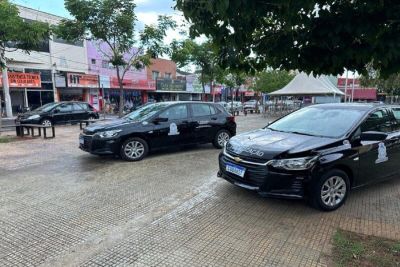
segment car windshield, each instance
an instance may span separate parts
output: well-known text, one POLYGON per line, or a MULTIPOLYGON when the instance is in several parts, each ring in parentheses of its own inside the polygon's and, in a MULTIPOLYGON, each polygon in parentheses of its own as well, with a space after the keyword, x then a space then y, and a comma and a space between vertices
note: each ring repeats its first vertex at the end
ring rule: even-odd
POLYGON ((154 103, 156 104, 151 104, 145 105, 123 117, 125 119, 131 121, 136 121, 141 122, 146 120, 151 117, 159 111, 163 110, 166 107, 170 105, 166 103, 154 103))
POLYGON ((34 110, 37 111, 43 111, 47 112, 49 111, 59 104, 60 103, 50 103, 46 104, 34 110))
POLYGON ((291 114, 271 124, 266 128, 277 131, 324 137, 335 138, 341 137, 347 133, 355 123, 361 119, 365 112, 361 110, 333 108, 313 107, 305 108, 291 114))

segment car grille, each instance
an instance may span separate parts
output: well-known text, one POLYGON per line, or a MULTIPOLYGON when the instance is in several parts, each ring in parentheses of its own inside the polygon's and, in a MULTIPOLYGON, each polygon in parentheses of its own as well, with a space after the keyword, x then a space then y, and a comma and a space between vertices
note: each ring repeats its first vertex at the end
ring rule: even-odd
POLYGON ((91 150, 92 140, 92 136, 84 135, 82 135, 84 142, 85 143, 81 144, 81 148, 85 150, 91 150))
POLYGON ((264 163, 262 164, 266 163, 267 160, 253 157, 245 156, 242 155, 234 152, 231 150, 227 149, 227 151, 226 152, 233 157, 238 157, 242 159, 243 160, 244 160, 257 163, 264 163))
POLYGON ((265 183, 266 178, 268 173, 268 169, 267 166, 263 166, 246 163, 240 162, 239 163, 232 159, 231 159, 223 154, 220 158, 220 169, 223 173, 224 175, 233 180, 247 184, 253 185, 256 186, 260 186, 265 183), (243 178, 232 173, 226 171, 226 167, 227 163, 231 163, 232 164, 241 166, 246 168, 246 170, 245 174, 243 178))

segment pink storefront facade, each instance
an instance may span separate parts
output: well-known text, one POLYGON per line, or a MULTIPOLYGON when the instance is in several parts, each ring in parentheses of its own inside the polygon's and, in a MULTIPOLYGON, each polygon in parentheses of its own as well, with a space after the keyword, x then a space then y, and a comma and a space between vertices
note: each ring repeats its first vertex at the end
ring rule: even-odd
MULTIPOLYGON (((87 43, 88 73, 99 77, 99 88, 94 88, 89 91, 89 102, 98 109, 102 109, 103 103, 108 103, 114 105, 118 105, 119 95, 119 87, 116 70, 108 61, 101 51, 107 51, 107 45, 92 41, 87 43)), ((147 79, 147 73, 145 68, 138 70, 132 68, 125 74, 123 82, 125 105, 129 107, 140 105, 147 102, 148 98, 148 91, 155 91, 156 87, 155 82, 147 79)), ((126 54, 126 58, 129 58, 130 54, 126 54)))

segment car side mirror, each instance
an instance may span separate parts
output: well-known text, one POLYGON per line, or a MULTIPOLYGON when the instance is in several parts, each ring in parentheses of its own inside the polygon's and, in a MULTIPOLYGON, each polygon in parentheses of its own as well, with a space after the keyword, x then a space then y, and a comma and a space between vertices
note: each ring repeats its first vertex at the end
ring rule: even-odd
POLYGON ((161 122, 167 122, 168 120, 168 118, 160 117, 155 118, 153 119, 153 123, 157 124, 161 122))
POLYGON ((388 136, 388 134, 380 132, 372 131, 366 131, 368 132, 363 132, 360 137, 361 141, 381 141, 386 140, 386 139, 388 136))

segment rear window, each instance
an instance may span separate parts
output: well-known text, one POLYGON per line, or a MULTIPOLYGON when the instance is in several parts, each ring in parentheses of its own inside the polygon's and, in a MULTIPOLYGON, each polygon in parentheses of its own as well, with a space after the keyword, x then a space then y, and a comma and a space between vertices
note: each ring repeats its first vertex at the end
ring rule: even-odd
POLYGON ((193 116, 196 117, 205 116, 209 116, 216 113, 214 108, 211 109, 211 106, 207 104, 194 104, 193 106, 192 104, 193 116))
POLYGON ((396 120, 400 121, 400 108, 393 108, 393 113, 396 119, 396 120))

